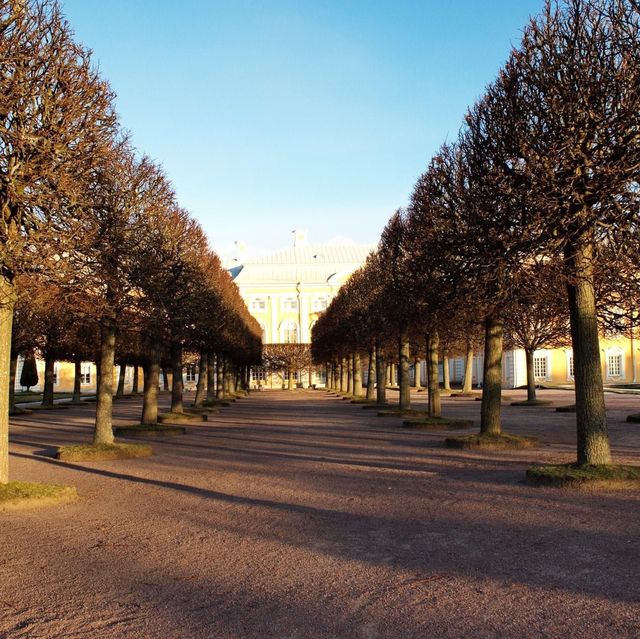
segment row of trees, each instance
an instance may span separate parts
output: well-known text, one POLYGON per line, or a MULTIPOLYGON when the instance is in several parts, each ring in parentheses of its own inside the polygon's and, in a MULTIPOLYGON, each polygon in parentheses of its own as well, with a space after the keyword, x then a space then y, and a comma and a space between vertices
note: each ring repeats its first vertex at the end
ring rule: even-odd
POLYGON ((640 72, 640 7, 632 0, 570 0, 560 3, 548 1, 541 15, 531 20, 519 45, 481 99, 469 110, 457 140, 442 146, 414 187, 407 210, 394 213, 382 235, 379 249, 351 279, 313 329, 314 360, 335 365, 351 354, 368 350, 378 356, 397 343, 401 409, 409 406, 408 372, 411 343, 424 345, 429 373, 429 410, 439 416, 438 354, 471 351, 481 329, 484 336, 484 366, 480 434, 500 434, 501 366, 505 336, 515 345, 526 349, 530 369, 535 348, 557 345, 570 336, 574 357, 579 464, 611 464, 600 359, 599 328, 627 328, 640 304, 639 281, 640 72))
POLYGON ((0 82, 0 207, 2 211, 0 269, 0 482, 8 482, 8 418, 10 377, 17 354, 36 348, 45 359, 48 372, 56 360, 95 360, 98 370, 95 444, 112 443, 112 408, 114 361, 139 365, 144 368, 144 424, 157 420, 157 392, 162 358, 169 360, 173 369, 172 412, 182 411, 182 370, 184 349, 202 354, 202 371, 214 352, 229 376, 245 377, 250 364, 260 361, 260 327, 250 316, 231 278, 209 246, 203 230, 177 202, 174 191, 160 166, 135 151, 117 121, 112 90, 91 64, 90 53, 76 42, 56 0, 0 0, 0 82))

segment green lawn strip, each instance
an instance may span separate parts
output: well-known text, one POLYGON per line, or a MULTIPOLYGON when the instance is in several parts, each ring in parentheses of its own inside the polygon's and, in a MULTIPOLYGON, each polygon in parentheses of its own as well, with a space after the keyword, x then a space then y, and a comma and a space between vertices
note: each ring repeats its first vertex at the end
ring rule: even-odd
POLYGON ((200 423, 208 420, 208 415, 203 413, 185 412, 181 413, 172 413, 170 412, 158 415, 158 422, 162 424, 187 424, 200 423))
POLYGON ((424 410, 408 409, 402 410, 396 407, 386 410, 382 410, 377 413, 378 416, 405 416, 428 417, 428 411, 424 410))
POLYGON ((75 487, 66 485, 45 484, 19 481, 14 481, 4 484, 0 484, 0 512, 10 511, 42 506, 66 503, 77 499, 77 492, 75 487))
POLYGON ((535 448, 538 444, 537 438, 531 437, 511 435, 506 433, 496 434, 477 434, 445 438, 445 445, 450 448, 463 449, 479 449, 493 450, 526 449, 535 448))
POLYGON ((567 413, 575 413, 576 411, 576 404, 571 404, 573 405, 559 406, 555 409, 556 412, 567 413))
POLYGON ((177 435, 181 435, 186 433, 186 428, 182 426, 178 426, 161 424, 134 424, 125 426, 115 426, 113 429, 114 435, 119 436, 154 437, 161 437, 177 435))
POLYGON ((636 414, 632 414, 627 417, 626 421, 632 423, 640 423, 640 413, 636 414))
POLYGON ((406 420, 402 423, 404 428, 415 430, 432 431, 444 431, 457 430, 471 428, 473 425, 473 420, 448 418, 444 417, 429 417, 425 419, 406 420))
POLYGON ((532 467, 526 471, 526 480, 528 484, 542 486, 588 488, 631 488, 640 489, 640 467, 636 466, 616 465, 586 465, 569 464, 565 465, 549 465, 532 467))
POLYGON ((538 399, 534 400, 530 400, 512 401, 510 405, 513 406, 540 406, 551 405, 553 402, 549 400, 541 400, 538 399))
POLYGON ((123 459, 146 457, 153 455, 153 451, 151 447, 145 444, 136 444, 115 443, 111 444, 83 444, 64 446, 57 448, 56 458, 65 461, 93 461, 123 459))
POLYGON ((34 411, 60 410, 70 409, 70 404, 67 402, 63 403, 48 405, 39 405, 29 406, 29 410, 34 411))

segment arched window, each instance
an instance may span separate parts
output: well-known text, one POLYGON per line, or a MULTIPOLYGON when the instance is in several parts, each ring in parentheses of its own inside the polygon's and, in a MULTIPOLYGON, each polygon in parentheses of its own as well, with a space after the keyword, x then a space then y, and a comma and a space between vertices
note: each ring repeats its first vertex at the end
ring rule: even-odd
POLYGON ((609 378, 615 377, 616 378, 624 377, 624 362, 623 351, 618 347, 614 347, 606 350, 606 377, 609 378))
POLYGON ((296 323, 290 320, 287 320, 281 324, 280 330, 281 332, 281 338, 283 343, 298 343, 298 327, 296 323))

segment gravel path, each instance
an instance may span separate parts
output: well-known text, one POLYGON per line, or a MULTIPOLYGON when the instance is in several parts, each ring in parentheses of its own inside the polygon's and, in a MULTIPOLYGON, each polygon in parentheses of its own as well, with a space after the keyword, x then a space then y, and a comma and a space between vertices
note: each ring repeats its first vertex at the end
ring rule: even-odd
MULTIPOLYGON (((52 446, 89 440, 92 412, 89 406, 16 418, 12 421, 11 470, 13 479, 76 484, 81 499, 62 507, 0 515, 0 637, 181 638, 280 638, 579 637, 640 637, 640 492, 585 493, 523 486, 523 471, 534 462, 573 460, 575 415, 555 413, 552 408, 504 408, 504 424, 510 432, 537 434, 544 443, 539 451, 480 453, 445 450, 442 435, 402 431, 396 418, 384 418, 321 392, 256 392, 178 438, 153 443, 157 456, 139 460, 86 463, 62 463, 48 457, 52 446)), ((640 465, 640 425, 623 423, 628 412, 640 412, 640 397, 607 395, 616 460, 640 465)), ((466 399, 445 399, 444 410, 448 415, 479 417, 479 403, 466 399)), ((132 422, 139 413, 139 400, 125 400, 115 405, 119 423, 132 422)), ((570 392, 550 391, 542 394, 562 404, 572 403, 570 392)))

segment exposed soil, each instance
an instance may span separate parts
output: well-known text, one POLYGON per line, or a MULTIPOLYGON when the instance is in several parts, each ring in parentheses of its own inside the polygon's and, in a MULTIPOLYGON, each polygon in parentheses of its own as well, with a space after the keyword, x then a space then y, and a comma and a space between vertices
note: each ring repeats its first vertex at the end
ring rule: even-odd
MULTIPOLYGON (((92 405, 13 418, 11 432, 11 479, 76 485, 80 499, 64 506, 0 514, 0 638, 191 638, 240 639, 492 637, 640 637, 640 491, 587 492, 525 486, 524 471, 534 463, 566 463, 575 460, 575 415, 555 412, 554 406, 503 407, 505 431, 540 438, 538 450, 492 452, 449 450, 442 446, 446 433, 414 432, 402 428, 402 417, 382 417, 322 392, 262 392, 224 408, 205 423, 190 425, 186 435, 153 442, 155 457, 121 461, 63 462, 50 457, 57 446, 91 441, 92 405)), ((639 412, 640 396, 606 395, 616 463, 640 465, 640 425, 625 423, 626 415, 639 412)), ((480 405, 471 398, 442 399, 444 416, 478 420, 480 405)), ((116 404, 116 424, 129 425, 139 418, 140 399, 116 404)), ((540 391, 540 398, 570 405, 574 395, 564 391, 540 391)), ((416 409, 427 401, 424 394, 414 395, 416 409)), ((525 399, 525 393, 509 392, 514 399, 525 399)))

